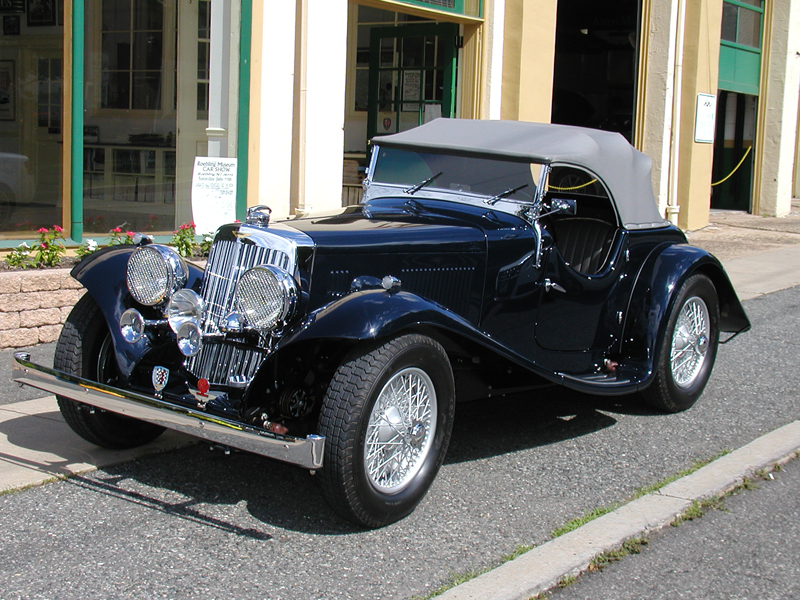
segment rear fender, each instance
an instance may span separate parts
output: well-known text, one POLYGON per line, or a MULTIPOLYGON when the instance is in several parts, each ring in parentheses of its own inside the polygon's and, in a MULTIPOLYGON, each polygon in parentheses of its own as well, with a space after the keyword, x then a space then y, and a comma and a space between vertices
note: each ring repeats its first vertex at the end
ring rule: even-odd
POLYGON ((647 372, 651 374, 658 358, 658 350, 666 330, 667 320, 680 287, 692 275, 704 273, 714 284, 719 299, 720 311, 720 331, 738 333, 750 329, 750 322, 721 263, 707 251, 685 244, 674 244, 652 253, 640 272, 630 301, 621 350, 622 355, 635 361, 644 363, 647 372))
MULTIPOLYGON (((135 365, 152 346, 147 336, 132 344, 123 339, 119 326, 119 318, 126 309, 133 307, 141 311, 154 313, 159 309, 140 306, 131 296, 128 290, 126 279, 127 263, 131 254, 136 250, 136 246, 128 244, 106 248, 93 253, 76 265, 71 272, 71 276, 81 283, 97 303, 101 310, 110 331, 123 384, 133 371, 135 365)), ((204 271, 191 263, 187 263, 188 271, 187 287, 199 292, 204 271)))

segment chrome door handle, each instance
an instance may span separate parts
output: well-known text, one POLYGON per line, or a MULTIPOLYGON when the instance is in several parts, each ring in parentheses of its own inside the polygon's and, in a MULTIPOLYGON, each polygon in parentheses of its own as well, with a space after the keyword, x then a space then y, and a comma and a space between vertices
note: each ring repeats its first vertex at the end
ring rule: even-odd
POLYGON ((557 283, 553 282, 549 279, 544 279, 545 292, 549 292, 553 290, 564 293, 566 293, 566 289, 557 283))

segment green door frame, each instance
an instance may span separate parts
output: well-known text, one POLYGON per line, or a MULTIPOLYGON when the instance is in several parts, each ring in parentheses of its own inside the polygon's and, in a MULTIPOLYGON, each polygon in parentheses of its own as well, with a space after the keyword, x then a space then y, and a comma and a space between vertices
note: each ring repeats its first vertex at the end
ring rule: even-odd
MULTIPOLYGON (((84 167, 83 144, 83 136, 85 45, 85 7, 84 0, 73 0, 72 31, 72 88, 70 166, 70 239, 79 244, 83 242, 83 171, 84 167)), ((237 183, 236 214, 238 219, 243 220, 247 210, 247 185, 250 85, 252 13, 252 0, 240 0, 241 11, 239 59, 239 78, 240 84, 238 98, 237 183)), ((168 241, 171 236, 158 236, 157 241, 168 241)))
MULTIPOLYGON (((452 23, 426 24, 391 27, 380 27, 371 29, 368 104, 368 113, 367 134, 369 140, 377 134, 379 105, 380 101, 380 73, 385 72, 397 72, 397 83, 392 101, 397 122, 399 126, 402 102, 419 103, 419 113, 418 124, 422 124, 424 102, 421 98, 409 99, 403 98, 403 76, 406 71, 424 71, 433 72, 439 70, 443 71, 442 117, 453 117, 455 112, 455 98, 454 87, 456 80, 456 43, 459 32, 459 25, 452 23), (443 64, 439 66, 430 66, 420 65, 413 67, 405 67, 401 65, 386 67, 380 66, 380 40, 394 38, 428 37, 436 36, 445 40, 443 64), (449 37, 452 43, 446 43, 449 37)), ((428 100, 429 104, 435 103, 428 100)))

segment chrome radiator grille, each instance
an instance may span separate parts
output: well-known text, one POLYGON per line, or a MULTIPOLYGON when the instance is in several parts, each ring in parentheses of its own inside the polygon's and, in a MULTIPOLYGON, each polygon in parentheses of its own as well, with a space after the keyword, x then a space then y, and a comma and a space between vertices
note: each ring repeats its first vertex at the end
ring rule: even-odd
MULTIPOLYGON (((234 294, 237 283, 244 272, 257 265, 267 264, 279 267, 291 273, 294 268, 294 257, 279 249, 236 241, 218 240, 211 249, 205 273, 201 294, 206 305, 202 329, 204 334, 215 334, 220 332, 220 324, 234 308, 234 294)), ((198 378, 204 378, 213 384, 227 384, 230 376, 243 376, 249 379, 253 377, 266 356, 266 352, 243 348, 224 342, 206 341, 197 355, 187 360, 186 368, 198 378)))

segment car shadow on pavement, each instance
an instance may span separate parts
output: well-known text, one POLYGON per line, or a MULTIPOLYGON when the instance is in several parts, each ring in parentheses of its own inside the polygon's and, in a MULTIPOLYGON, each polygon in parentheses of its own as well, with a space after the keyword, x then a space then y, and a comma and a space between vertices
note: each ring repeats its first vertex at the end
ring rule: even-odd
POLYGON ((646 416, 661 414, 645 406, 637 395, 617 397, 605 397, 588 395, 558 387, 554 387, 492 399, 484 399, 457 405, 453 435, 445 463, 449 464, 472 461, 526 449, 553 444, 596 432, 617 424, 613 414, 639 415, 646 416))
MULTIPOLYGON (((105 468, 95 474, 70 479, 70 484, 184 520, 226 531, 232 534, 265 541, 276 535, 274 528, 320 535, 349 535, 364 531, 342 520, 324 502, 312 476, 303 469, 245 452, 212 450, 207 443, 199 443, 190 447, 105 468), (239 504, 246 506, 246 515, 236 511, 239 504)), ((448 464, 468 462, 488 457, 556 443, 588 434, 614 425, 618 421, 604 411, 629 413, 636 410, 636 401, 625 402, 615 397, 614 402, 561 389, 537 402, 524 395, 458 404, 453 435, 446 460, 448 464)))

